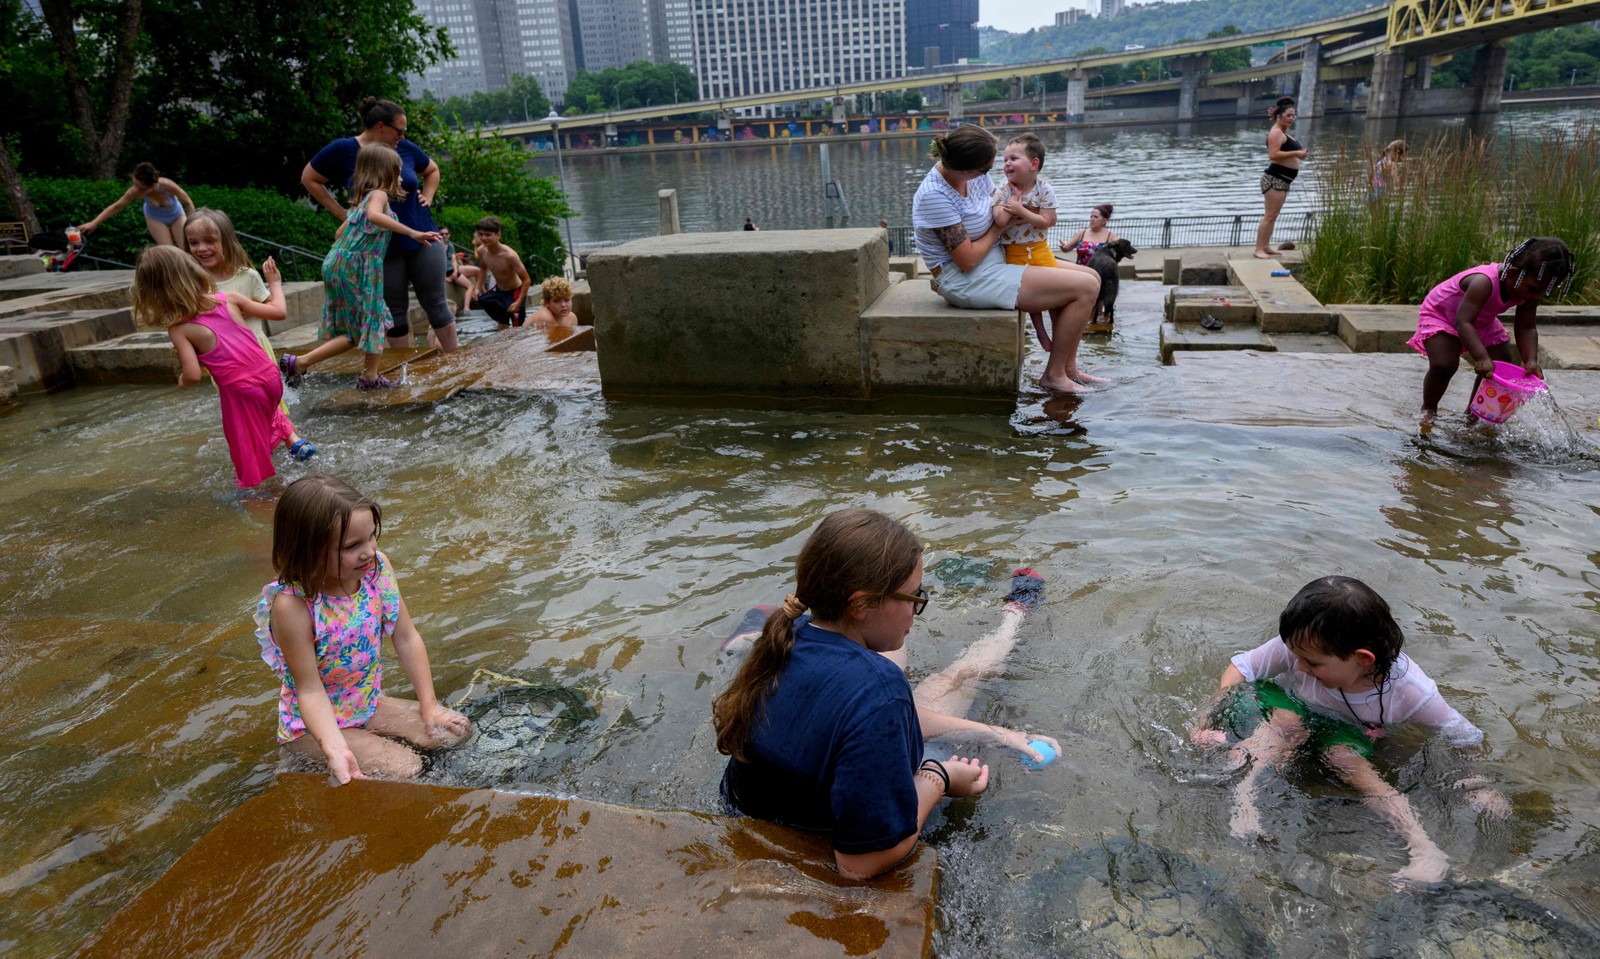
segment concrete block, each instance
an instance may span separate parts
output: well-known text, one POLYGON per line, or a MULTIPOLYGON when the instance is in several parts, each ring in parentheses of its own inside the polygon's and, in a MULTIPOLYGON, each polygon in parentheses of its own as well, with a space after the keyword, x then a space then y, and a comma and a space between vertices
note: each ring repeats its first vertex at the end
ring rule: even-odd
POLYGON ((1272 272, 1285 269, 1277 259, 1257 259, 1252 256, 1228 258, 1229 282, 1246 288, 1256 303, 1258 322, 1263 333, 1331 333, 1337 331, 1338 317, 1336 313, 1321 303, 1292 276, 1271 276, 1272 272))
POLYGON ((1117 268, 1118 278, 1121 280, 1130 280, 1137 279, 1138 275, 1135 263, 1130 259, 1117 262, 1117 268))
POLYGON ((164 330, 148 330, 71 350, 68 355, 75 380, 80 384, 130 383, 173 383, 181 369, 177 354, 164 330))
POLYGON ((1418 307, 1401 305, 1356 304, 1329 306, 1337 314, 1337 332, 1340 338, 1355 353, 1412 353, 1407 341, 1416 333, 1418 322, 1418 307))
POLYGON ((1195 324, 1162 323, 1160 334, 1160 352, 1162 363, 1170 365, 1175 362, 1175 353, 1182 351, 1205 351, 1250 350, 1276 352, 1276 347, 1271 338, 1265 335, 1254 325, 1225 326, 1221 331, 1206 330, 1195 324))
POLYGON ((320 323, 325 299, 325 287, 321 281, 303 281, 284 284, 286 320, 266 323, 269 336, 275 336, 287 330, 308 324, 315 325, 320 323))
POLYGON ((1600 337, 1586 335, 1552 334, 1545 332, 1539 337, 1539 362, 1546 369, 1600 370, 1600 337))
MULTIPOLYGON (((7 298, 0 291, 0 317, 8 317, 26 313, 118 309, 131 307, 131 273, 125 282, 120 276, 113 279, 36 289, 20 286, 13 289, 23 294, 7 298)), ((62 275, 58 274, 43 274, 38 277, 28 277, 6 282, 21 283, 62 275)))
POLYGON ((1180 286, 1173 286, 1168 292, 1165 301, 1165 316, 1169 321, 1198 323, 1208 313, 1226 323, 1255 323, 1256 306, 1254 301, 1243 287, 1218 286, 1180 286))
POLYGON ((13 367, 0 365, 0 408, 9 406, 17 402, 18 390, 15 371, 13 367))
POLYGON ((1183 255, 1178 282, 1184 285, 1199 285, 1222 286, 1230 283, 1226 255, 1218 251, 1208 250, 1197 250, 1187 252, 1183 255))
MULTIPOLYGON (((1538 309, 1538 324, 1541 328, 1554 325, 1600 325, 1600 305, 1553 305, 1543 304, 1538 309)), ((1515 317, 1514 310, 1502 314, 1500 318, 1510 329, 1515 317)))
POLYGON ((573 311, 579 325, 593 327, 594 321, 593 298, 589 280, 584 279, 573 282, 573 311))
POLYGON ((893 273, 897 273, 908 279, 914 279, 924 272, 920 256, 890 256, 889 261, 889 270, 893 273))
POLYGON ((1311 334, 1281 333, 1269 337, 1277 353, 1349 354, 1353 352, 1337 334, 1325 333, 1311 334))
POLYGON ((1182 257, 1164 257, 1162 264, 1162 282, 1167 285, 1178 285, 1181 281, 1182 257))
POLYGON ((74 349, 134 332, 130 308, 112 310, 68 311, 32 313, 0 318, 0 363, 15 368, 18 388, 24 392, 46 391, 70 385, 74 377, 68 353, 74 349))
POLYGON ((862 336, 866 344, 867 381, 871 397, 909 393, 1010 398, 1016 394, 1024 347, 1021 315, 1011 310, 967 310, 954 307, 921 283, 893 284, 861 317, 862 336))
POLYGON ((886 236, 878 229, 696 233, 640 239, 588 258, 602 384, 607 393, 678 394, 729 393, 857 397, 866 395, 859 317, 889 284, 886 236))
POLYGON ((23 254, 0 256, 0 280, 41 274, 46 272, 44 263, 37 255, 23 254))

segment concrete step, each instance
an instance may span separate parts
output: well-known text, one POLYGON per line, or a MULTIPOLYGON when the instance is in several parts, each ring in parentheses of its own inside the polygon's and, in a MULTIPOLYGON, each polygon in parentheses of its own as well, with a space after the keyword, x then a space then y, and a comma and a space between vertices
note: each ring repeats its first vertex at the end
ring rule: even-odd
POLYGON ((1555 334, 1542 331, 1539 340, 1539 363, 1546 369, 1600 370, 1600 336, 1562 330, 1555 334))
POLYGON ((1286 269, 1280 259, 1258 259, 1248 256, 1230 257, 1227 262, 1230 280, 1233 284, 1245 287, 1256 304, 1258 321, 1262 332, 1269 334, 1284 333, 1331 333, 1337 330, 1338 318, 1335 312, 1320 302, 1292 276, 1272 276, 1274 272, 1286 269))
POLYGON ((1179 286, 1169 289, 1165 301, 1165 316, 1169 321, 1198 323, 1205 315, 1210 314, 1226 323, 1255 323, 1256 305, 1245 288, 1236 286, 1179 286))
POLYGON ((43 392, 71 385, 75 380, 75 368, 70 358, 71 351, 126 335, 135 331, 130 308, 79 310, 25 313, 0 318, 0 364, 14 368, 16 386, 21 393, 43 392))
POLYGON ((1160 334, 1160 351, 1162 362, 1169 365, 1174 363, 1178 352, 1199 352, 1245 350, 1276 352, 1277 348, 1273 338, 1264 334, 1252 323, 1226 324, 1222 331, 1203 330, 1197 323, 1162 323, 1160 334))
POLYGON ((1416 333, 1418 322, 1418 310, 1417 306, 1369 304, 1335 304, 1328 307, 1337 315, 1337 332, 1340 338, 1353 352, 1372 353, 1408 353, 1412 351, 1406 342, 1416 333))
POLYGON ((38 256, 30 254, 17 254, 13 255, 0 255, 0 280, 41 274, 47 272, 44 263, 38 256))
POLYGON ((74 274, 47 273, 0 281, 0 318, 27 313, 115 309, 131 307, 131 271, 105 271, 96 273, 74 274))
POLYGON ((124 383, 174 383, 181 369, 177 354, 165 330, 144 330, 113 339, 86 345, 69 351, 68 355, 75 383, 82 385, 124 383))
POLYGON ((954 308, 924 281, 893 283, 861 314, 860 327, 866 351, 865 362, 869 394, 873 397, 901 393, 936 393, 940 395, 1010 397, 1016 393, 1023 346, 1021 314, 1011 310, 982 310, 954 308))
POLYGON ((1339 336, 1331 333, 1309 334, 1282 333, 1269 335, 1278 353, 1348 354, 1353 352, 1339 336))

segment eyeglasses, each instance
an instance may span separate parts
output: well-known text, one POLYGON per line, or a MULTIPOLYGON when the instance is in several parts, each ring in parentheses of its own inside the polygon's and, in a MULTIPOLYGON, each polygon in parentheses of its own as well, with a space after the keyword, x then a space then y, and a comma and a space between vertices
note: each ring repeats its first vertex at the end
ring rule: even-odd
POLYGON ((406 129, 396 127, 391 124, 386 123, 385 125, 396 132, 399 138, 404 139, 406 136, 406 129))
POLYGON ((914 615, 920 616, 929 602, 929 596, 924 588, 919 587, 916 593, 912 595, 896 592, 890 592, 884 595, 888 598, 909 602, 913 604, 913 611, 914 615))

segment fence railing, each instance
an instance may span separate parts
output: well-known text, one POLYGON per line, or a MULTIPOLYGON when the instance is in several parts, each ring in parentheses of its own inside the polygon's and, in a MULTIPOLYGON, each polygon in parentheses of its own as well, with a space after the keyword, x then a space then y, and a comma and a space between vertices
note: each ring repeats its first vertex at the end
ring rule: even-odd
MULTIPOLYGON (((1165 249, 1179 247, 1233 247, 1253 245, 1262 214, 1258 213, 1157 217, 1132 217, 1115 219, 1108 225, 1115 234, 1128 240, 1138 249, 1165 249)), ((1302 242, 1310 238, 1318 210, 1280 214, 1274 228, 1274 239, 1302 242)), ((907 226, 889 227, 892 251, 896 255, 912 255, 916 250, 913 228, 907 226)), ((1046 232, 1053 249, 1083 228, 1082 224, 1064 225, 1059 223, 1046 232)))

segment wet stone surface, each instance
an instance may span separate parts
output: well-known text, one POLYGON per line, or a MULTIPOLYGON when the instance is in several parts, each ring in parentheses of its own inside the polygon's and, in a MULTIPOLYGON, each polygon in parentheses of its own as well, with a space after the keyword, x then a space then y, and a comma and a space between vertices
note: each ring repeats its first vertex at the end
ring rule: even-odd
POLYGON ((1550 909, 1499 883, 1483 881, 1460 884, 1445 884, 1420 892, 1401 892, 1379 903, 1370 924, 1365 955, 1374 959, 1413 957, 1424 959, 1574 959, 1600 955, 1600 938, 1550 909))

